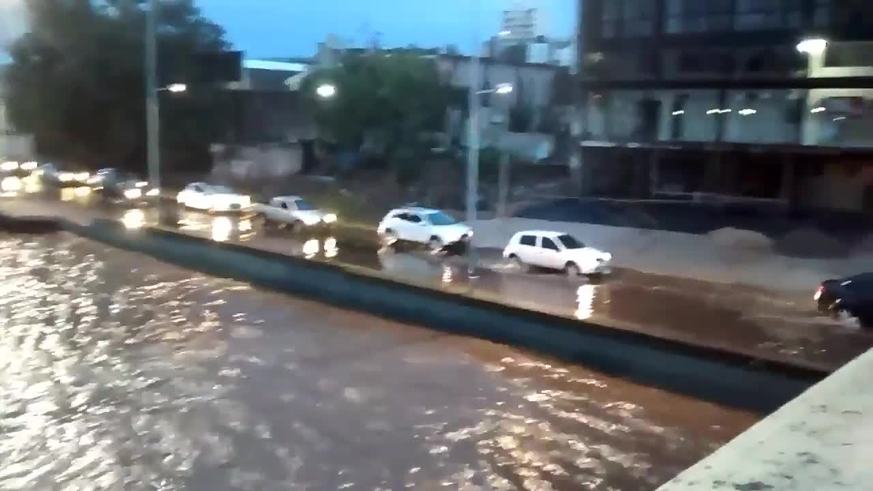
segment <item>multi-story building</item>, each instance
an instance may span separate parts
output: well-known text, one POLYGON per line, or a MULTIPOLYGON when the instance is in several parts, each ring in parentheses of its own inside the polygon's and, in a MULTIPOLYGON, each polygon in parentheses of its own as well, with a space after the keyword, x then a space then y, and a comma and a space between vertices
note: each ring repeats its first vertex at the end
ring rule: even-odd
POLYGON ((501 36, 507 39, 518 41, 529 40, 545 34, 545 24, 542 12, 538 9, 519 3, 516 7, 509 9, 503 11, 501 26, 501 36))
POLYGON ((581 0, 580 60, 583 95, 581 156, 584 186, 592 194, 755 200, 798 208, 831 208, 873 211, 873 2, 866 0, 581 0))
POLYGON ((4 68, 0 63, 0 159, 20 159, 18 160, 31 159, 34 155, 34 141, 32 136, 17 133, 9 120, 6 101, 6 96, 4 68))

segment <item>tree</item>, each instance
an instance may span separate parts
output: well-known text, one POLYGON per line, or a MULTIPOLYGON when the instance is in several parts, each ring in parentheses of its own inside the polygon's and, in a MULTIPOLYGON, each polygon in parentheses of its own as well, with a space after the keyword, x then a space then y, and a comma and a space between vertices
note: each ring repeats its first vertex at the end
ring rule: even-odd
MULTIPOLYGON (((11 48, 12 62, 8 70, 9 112, 13 123, 21 130, 35 135, 39 151, 46 156, 93 166, 109 163, 134 170, 143 170, 145 160, 145 128, 143 66, 145 13, 143 7, 145 0, 109 0, 98 2, 87 0, 29 0, 31 31, 14 42, 11 48)), ((191 90, 183 96, 164 100, 162 106, 162 145, 167 163, 208 163, 208 145, 221 130, 222 118, 215 115, 224 105, 216 103, 217 91, 191 90)), ((159 55, 169 66, 178 67, 190 62, 196 53, 227 49, 221 28, 203 18, 191 0, 162 1, 159 19, 159 55)))
POLYGON ((378 53, 347 55, 337 68, 320 71, 309 77, 303 89, 309 96, 319 126, 323 134, 343 149, 361 151, 366 148, 384 158, 401 179, 413 179, 417 174, 421 162, 428 157, 434 134, 444 129, 446 109, 453 99, 454 90, 443 82, 432 59, 406 53, 378 53), (317 99, 314 86, 328 82, 337 85, 337 94, 332 100, 317 99))

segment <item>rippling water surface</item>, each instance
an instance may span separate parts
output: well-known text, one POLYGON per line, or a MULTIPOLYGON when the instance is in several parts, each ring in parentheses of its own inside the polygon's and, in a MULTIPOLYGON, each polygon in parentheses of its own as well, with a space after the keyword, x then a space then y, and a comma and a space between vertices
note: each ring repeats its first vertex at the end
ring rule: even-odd
POLYGON ((31 238, 0 236, 0 489, 199 489, 206 490, 355 489, 607 489, 638 490, 654 488, 755 422, 752 415, 635 385, 537 355, 474 339, 456 337, 255 289, 233 281, 209 277, 65 235, 31 238))

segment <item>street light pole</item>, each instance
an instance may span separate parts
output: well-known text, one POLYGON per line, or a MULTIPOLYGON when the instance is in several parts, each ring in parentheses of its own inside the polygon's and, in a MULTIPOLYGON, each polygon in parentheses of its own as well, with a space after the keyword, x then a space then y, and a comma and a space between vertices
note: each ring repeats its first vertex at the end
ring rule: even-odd
POLYGON ((156 35, 159 0, 150 0, 149 6, 146 16, 145 43, 145 72, 147 143, 148 177, 151 188, 160 189, 160 129, 157 78, 157 39, 156 35))
MULTIPOLYGON (((479 126, 479 116, 481 77, 478 34, 479 30, 479 16, 480 4, 478 0, 474 5, 475 12, 473 16, 474 22, 473 51, 471 57, 468 91, 469 120, 468 124, 467 153, 466 210, 466 223, 472 227, 477 218, 478 185, 479 175, 479 147, 480 143, 479 126)), ((471 276, 475 274, 476 266, 475 248, 473 244, 475 236, 470 239, 467 247, 468 263, 468 274, 471 276)))

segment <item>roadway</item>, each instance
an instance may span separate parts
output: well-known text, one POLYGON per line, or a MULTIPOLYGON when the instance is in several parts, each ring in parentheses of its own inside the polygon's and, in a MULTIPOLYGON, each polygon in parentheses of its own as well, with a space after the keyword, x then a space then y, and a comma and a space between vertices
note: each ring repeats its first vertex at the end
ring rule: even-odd
POLYGON ((749 287, 711 283, 649 274, 620 269, 600 280, 572 279, 546 272, 519 273, 511 270, 496 250, 476 250, 482 267, 475 278, 468 278, 466 259, 453 255, 435 255, 415 247, 380 248, 371 230, 338 228, 330 233, 297 234, 264 226, 252 217, 217 216, 165 206, 162 220, 155 209, 132 209, 101 205, 89 196, 77 196, 66 190, 63 196, 44 196, 10 199, 0 202, 0 209, 19 215, 57 216, 84 223, 100 218, 123 221, 138 221, 217 241, 236 243, 263 250, 351 267, 400 281, 586 321, 609 327, 643 332, 657 336, 828 370, 837 368, 873 346, 873 334, 821 316, 816 312, 810 295, 794 297, 749 287))
POLYGON ((277 490, 474 489, 506 490, 653 489, 748 428, 759 418, 754 414, 639 385, 543 355, 466 336, 458 336, 255 288, 234 280, 210 276, 67 234, 17 236, 0 232, 0 325, 0 490, 105 489, 277 490))

